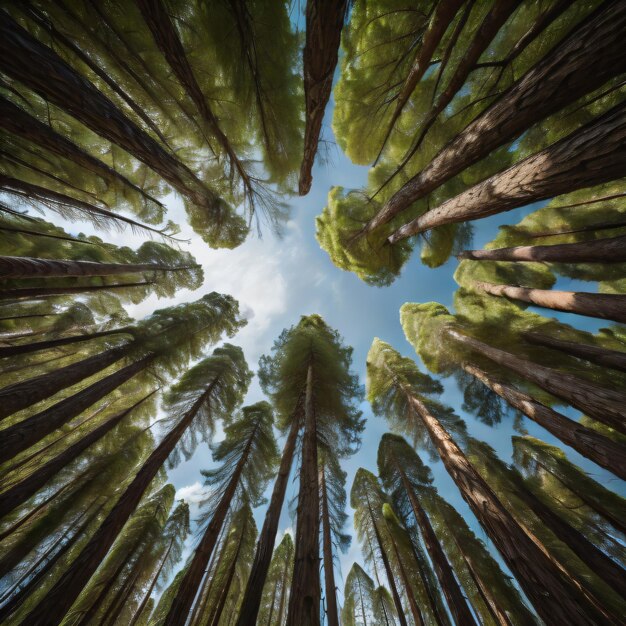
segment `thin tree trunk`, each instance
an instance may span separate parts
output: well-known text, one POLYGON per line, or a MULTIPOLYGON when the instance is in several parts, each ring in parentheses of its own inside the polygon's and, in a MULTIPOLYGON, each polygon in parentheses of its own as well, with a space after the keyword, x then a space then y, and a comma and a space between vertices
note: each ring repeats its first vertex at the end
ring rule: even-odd
POLYGON ((314 400, 314 386, 313 364, 309 363, 307 374, 304 419, 304 429, 298 500, 294 566, 287 618, 287 626, 320 626, 320 592, 319 551, 319 499, 317 437, 317 427, 314 400))
POLYGON ((319 474, 321 498, 321 516, 323 540, 323 550, 326 602, 326 612, 329 626, 339 626, 339 619, 336 594, 336 587, 334 573, 334 564, 332 544, 332 532, 330 524, 330 516, 328 502, 328 497, 325 474, 325 468, 322 464, 319 474))
POLYGON ((422 507, 412 486, 402 467, 397 463, 397 468, 400 474, 403 486, 408 495, 412 510, 417 523, 421 531, 424 542, 450 611, 456 623, 471 626, 475 626, 476 622, 458 583, 452 568, 434 531, 427 515, 422 507))
POLYGON ((7 75, 21 82, 43 98, 67 112, 100 136, 119 146, 150 167, 176 190, 195 204, 212 212, 219 211, 224 201, 207 188, 190 169, 161 147, 161 145, 130 120, 105 96, 66 63, 50 48, 42 44, 3 12, 0 18, 0 66, 7 75))
POLYGON ((610 320, 626 324, 626 295, 550 290, 504 285, 478 281, 472 281, 472 287, 478 291, 495 296, 502 296, 536 305, 543 308, 579 314, 584 316, 610 320))
POLYGON ((586 625, 609 622, 612 618, 588 596, 584 589, 565 572, 530 531, 518 523, 479 474, 437 419, 432 415, 424 404, 412 395, 408 395, 408 400, 426 428, 446 469, 459 488, 463 497, 499 551, 538 613, 546 622, 573 625, 586 625))
POLYGON ((270 609, 267 622, 267 626, 271 626, 272 622, 272 618, 273 616, 278 588, 278 582, 274 585, 274 589, 272 597, 272 601, 270 607, 270 609))
POLYGON ((612 181, 626 175, 626 103, 622 102, 581 128, 543 150, 526 158, 507 169, 475 185, 403 226, 387 239, 392 244, 403 239, 445 224, 478 219, 566 193, 612 181))
POLYGON ((14 299, 18 301, 23 300, 37 300, 43 298, 96 292, 103 291, 111 291, 135 287, 149 287, 153 285, 155 281, 141 281, 143 282, 120 283, 116 284, 89 286, 61 287, 40 287, 30 288, 0 289, 0 300, 7 300, 14 299))
POLYGON ((286 558, 285 562, 281 584, 281 593, 279 605, 278 619, 277 626, 283 626, 283 618, 285 606, 288 587, 287 582, 288 570, 288 566, 289 560, 286 558))
MULTIPOLYGON (((206 391, 180 421, 166 436, 145 462, 133 480, 108 514, 106 518, 90 540, 63 575, 28 616, 28 626, 46 626, 52 623, 61 623, 64 616, 78 597, 84 587, 91 578, 113 544, 119 533, 136 508, 146 490, 194 418, 211 387, 206 391)), ((146 363, 153 357, 146 357, 146 363)))
POLYGON ((305 120, 304 149, 299 178, 299 195, 305 195, 309 192, 312 181, 312 168, 317 151, 323 118, 330 97, 334 72, 337 64, 341 33, 347 10, 347 0, 336 0, 329 2, 322 0, 306 0, 306 40, 303 52, 304 91, 305 101, 305 120))
POLYGON ((103 337, 112 336, 118 334, 132 334, 132 329, 128 327, 121 328, 72 336, 63 337, 56 339, 4 347, 0 347, 0 358, 10 357, 40 351, 47 350, 58 347, 91 340, 103 337))
POLYGON ((141 560, 143 553, 138 558, 129 573, 125 578, 123 583, 110 604, 107 608, 100 622, 102 626, 115 626, 120 615, 123 610, 141 572, 142 564, 141 560))
POLYGON ((539 238, 586 232, 595 232, 603 230, 620 229, 626 227, 626 220, 615 220, 611 221, 606 221, 589 224, 575 228, 568 227, 564 227, 550 231, 532 232, 523 232, 524 235, 529 238, 539 238))
POLYGON ((254 559, 241 605, 237 626, 244 626, 255 623, 258 613, 262 598, 263 588, 271 562, 281 512, 291 471, 299 432, 302 420, 302 399, 299 399, 293 414, 288 436, 284 447, 280 465, 274 485, 270 502, 258 540, 254 559))
POLYGON ((59 472, 78 457, 84 451, 107 434, 138 406, 157 392, 153 391, 130 407, 112 417, 75 443, 65 448, 60 454, 41 466, 25 478, 0 494, 0 517, 6 515, 30 498, 59 472))
POLYGON ((150 354, 99 380, 88 387, 42 411, 1 431, 2 435, 0 439, 0 457, 6 461, 27 449, 78 415, 84 410, 129 380, 138 373, 146 369, 156 356, 150 354))
POLYGON ((129 354, 133 344, 127 344, 104 351, 61 368, 21 382, 0 389, 0 420, 50 397, 62 390, 70 387, 85 379, 102 371, 129 354))
POLYGON ((585 263, 621 263, 626 261, 626 234, 616 237, 579 242, 550 245, 524 246, 483 250, 466 250, 457 255, 458 259, 526 262, 585 263))
POLYGON ((114 263, 104 263, 85 261, 34 258, 29 257, 0 256, 0 280, 59 277, 95 277, 125 274, 162 271, 177 271, 190 269, 190 266, 179 267, 162 265, 155 263, 134 264, 114 263))
POLYGON ((611 439, 598 432, 568 418, 536 400, 531 396, 510 385, 495 380, 483 370, 472 364, 463 362, 462 366, 465 371, 479 380, 513 407, 547 430, 565 444, 571 447, 583 455, 626 481, 626 447, 622 444, 611 439))
POLYGON ((626 24, 626 12, 620 2, 612 0, 603 4, 571 32, 550 52, 510 87, 501 96, 443 148, 424 169, 401 187, 368 225, 368 231, 386 223, 417 200, 423 197, 468 167, 476 163, 502 145, 513 140, 533 124, 558 111, 565 106, 597 88, 626 69, 626 56, 621 45, 621 37, 626 24))
POLYGON ((626 372, 626 352, 570 341, 560 339, 536 332, 527 332, 523 334, 524 339, 532 344, 539 345, 563 352, 572 356, 583 359, 600 366, 626 372))
POLYGON ((210 558, 225 520, 247 461, 256 428, 247 443, 245 448, 221 497, 214 511, 210 522, 207 527, 182 580, 177 593, 174 598, 164 622, 164 626, 184 626, 186 622, 201 583, 203 574, 210 558))
MULTIPOLYGON (((26 229, 10 227, 4 225, 0 225, 0 231, 5 232, 10 232, 32 236, 54 239, 55 240, 68 241, 74 243, 89 245, 99 245, 95 242, 76 238, 68 236, 55 235, 38 231, 26 229)), ((16 316, 16 318, 31 317, 44 317, 47 315, 16 316)))
POLYGON ((378 161, 396 123, 410 98, 429 66, 433 55, 461 6, 464 4, 465 0, 443 0, 438 2, 434 10, 434 14, 422 38, 421 44, 414 59, 411 67, 401 87, 397 97, 395 109, 391 117, 376 160, 378 161))
POLYGON ((359 594, 363 623, 364 626, 368 626, 367 625, 366 613, 364 605, 363 593, 360 579, 361 578, 357 577, 357 580, 359 588, 359 594))

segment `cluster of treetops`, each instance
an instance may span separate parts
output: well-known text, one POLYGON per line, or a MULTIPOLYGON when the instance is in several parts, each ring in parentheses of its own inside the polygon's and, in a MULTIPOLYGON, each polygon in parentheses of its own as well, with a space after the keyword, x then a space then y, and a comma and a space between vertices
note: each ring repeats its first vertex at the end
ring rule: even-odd
POLYGON ((398 1, 306 2, 305 34, 295 32, 288 4, 279 2, 140 0, 133 2, 6 0, 0 9, 0 236, 5 256, 0 257, 0 474, 0 623, 42 626, 104 624, 216 626, 350 624, 415 625, 620 624, 626 613, 624 499, 576 466, 576 454, 621 479, 626 478, 626 342, 625 323, 626 229, 619 178, 626 173, 626 116, 624 94, 626 6, 621 2, 427 0, 410 7, 398 1), (227 342, 246 324, 233 297, 215 292, 132 321, 123 306, 201 286, 202 270, 176 239, 177 225, 165 223, 164 196, 173 191, 182 199, 190 226, 213 248, 239 246, 257 220, 278 228, 287 214, 282 194, 307 193, 341 42, 342 48, 333 127, 341 148, 355 163, 373 164, 367 190, 333 190, 318 224, 318 239, 335 263, 377 286, 391 283, 419 242, 422 262, 434 267, 459 254, 453 315, 439 303, 405 304, 400 316, 406 337, 434 378, 382 340, 375 339, 367 359, 367 397, 376 416, 390 425, 378 448, 378 475, 358 469, 348 495, 364 561, 346 574, 344 594, 338 592, 338 557, 349 545, 345 460, 358 450, 364 426, 361 386, 352 368, 352 351, 319 316, 308 316, 283 332, 259 363, 258 378, 268 401, 242 406, 253 375, 240 348, 227 342), (191 537, 189 507, 175 498, 165 470, 190 457, 200 442, 210 443, 214 464, 206 472, 197 537, 191 537), (450 377, 463 393, 463 410, 492 426, 513 418, 520 434, 512 438, 512 463, 501 460, 443 400, 442 377, 450 377), (502 231, 485 250, 467 250, 472 220, 549 199, 550 203, 502 231), (31 212, 91 222, 99 229, 131 229, 158 238, 133 251, 84 234, 72 234, 31 212), (617 322, 593 334, 527 309, 528 304, 617 322), (439 459, 464 501, 459 511, 440 495, 428 465, 439 459), (295 536, 277 537, 287 489, 297 473, 295 536), (551 289, 560 278, 600 282, 599 294, 551 289), (252 510, 266 506, 259 530, 252 510))

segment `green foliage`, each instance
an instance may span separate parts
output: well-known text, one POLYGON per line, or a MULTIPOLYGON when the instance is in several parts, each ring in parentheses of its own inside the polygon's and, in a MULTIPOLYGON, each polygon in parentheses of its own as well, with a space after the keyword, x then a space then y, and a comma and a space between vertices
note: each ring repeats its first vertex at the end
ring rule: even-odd
POLYGON ((261 605, 257 621, 268 626, 283 626, 279 616, 279 608, 282 601, 283 604, 283 617, 289 600, 291 573, 292 574, 295 549, 292 536, 287 532, 273 553, 272 559, 263 590, 261 605))

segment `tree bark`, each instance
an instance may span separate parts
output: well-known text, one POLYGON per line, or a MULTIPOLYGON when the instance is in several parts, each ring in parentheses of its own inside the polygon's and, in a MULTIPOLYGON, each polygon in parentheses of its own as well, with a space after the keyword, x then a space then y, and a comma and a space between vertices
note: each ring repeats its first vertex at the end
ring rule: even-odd
POLYGON ((479 183, 401 227, 388 238, 389 244, 445 224, 473 220, 503 212, 566 193, 612 181, 626 175, 626 103, 622 102, 581 128, 543 150, 526 158, 507 169, 479 183))
POLYGON ((224 201, 206 187, 189 168, 175 158, 119 110, 116 105, 66 63, 50 48, 42 44, 3 12, 0 18, 0 66, 7 75, 19 81, 48 101, 64 110, 97 134, 119 146, 150 167, 175 189, 193 203, 210 211, 219 211, 224 201))
POLYGON ((459 259, 526 262, 584 263, 622 263, 626 261, 626 234, 616 237, 569 243, 550 245, 520 246, 505 248, 482 250, 467 250, 460 253, 457 257, 459 259))
POLYGON ((536 332, 527 332, 522 334, 525 340, 533 344, 542 346, 563 352, 578 358, 583 359, 600 366, 626 372, 626 352, 570 341, 560 339, 536 332))
POLYGON ((321 513, 323 544, 323 560, 325 583, 326 605, 326 612, 329 626, 339 626, 339 618, 336 594, 336 586, 334 574, 334 562, 332 544, 332 534, 325 474, 325 467, 322 465, 319 472, 321 503, 321 513))
POLYGON ((0 389, 0 420, 54 395, 64 389, 71 387, 79 382, 100 372, 129 354, 133 344, 125 344, 94 355, 56 370, 41 375, 0 389))
POLYGON ((59 277, 96 277, 125 274, 162 271, 177 271, 190 268, 188 266, 179 267, 162 265, 155 263, 134 264, 114 263, 101 263, 97 262, 25 257, 0 256, 0 280, 11 279, 21 279, 59 277))
POLYGON ((287 618, 287 626, 320 626, 320 611, 319 532, 320 521, 319 516, 320 509, 318 476, 317 427, 314 400, 314 383, 313 364, 309 363, 306 382, 306 391, 304 403, 304 432, 302 444, 302 456, 297 511, 297 521, 294 566, 287 618))
POLYGON ((585 590, 565 572, 530 531, 519 523, 504 506, 440 423, 430 412, 424 404, 412 395, 408 395, 408 400, 428 432, 446 469, 459 488, 463 497, 513 573, 540 616, 545 622, 574 625, 586 625, 602 623, 610 623, 611 617, 589 597, 585 590))
POLYGON ((565 444, 571 447, 581 454, 626 481, 626 446, 605 436, 600 433, 564 416, 510 385, 495 380, 483 370, 472 364, 463 363, 461 367, 506 401, 510 405, 547 430, 565 444))
POLYGON ((67 447, 58 455, 37 469, 19 482, 0 494, 0 518, 10 512, 30 498, 60 471, 77 458, 85 450, 103 437, 122 421, 125 417, 154 393, 152 392, 130 407, 112 417, 104 423, 94 429, 77 442, 67 447))
POLYGON ((494 296, 502 296, 536 305, 540 307, 592 317, 626 323, 626 295, 551 290, 521 287, 477 281, 472 281, 472 287, 478 291, 484 292, 494 296))
POLYGON ((2 435, 0 439, 0 458, 6 461, 20 453, 78 415, 84 410, 148 367, 155 355, 149 355, 99 380, 88 387, 44 410, 1 431, 2 435))
POLYGON ((305 120, 304 149, 299 178, 299 195, 305 195, 309 192, 312 181, 312 169, 318 146, 320 133, 326 107, 330 97, 334 72, 337 64, 341 33, 347 10, 347 0, 336 0, 332 2, 321 0, 306 0, 306 40, 303 52, 305 111, 305 120))
POLYGON ((292 418, 288 436, 284 447, 280 465, 274 485, 270 502, 257 543, 255 556, 242 601, 238 619, 237 626, 245 626, 256 622, 262 598, 263 588, 271 562, 281 512, 291 471, 297 441, 302 419, 302 400, 299 399, 292 418))
POLYGON ((166 436, 145 462, 137 474, 91 539, 57 582, 28 616, 29 626, 46 626, 52 623, 60 623, 65 615, 95 572, 113 544, 119 533, 136 508, 146 490, 173 449, 193 420, 209 391, 209 387, 182 419, 166 436))
POLYGON ((400 474, 403 486, 408 495, 412 510, 422 534, 423 539, 448 606, 456 623, 471 626, 475 626, 476 622, 463 593, 457 581, 452 568, 434 531, 427 515, 423 509, 411 484, 402 467, 398 463, 397 468, 400 474))
POLYGON ((626 67, 626 56, 620 42, 626 23, 626 12, 620 2, 612 1, 603 4, 571 32, 546 55, 460 133, 440 150, 427 167, 402 186, 385 205, 368 226, 368 231, 388 222, 406 208, 499 147, 513 140, 533 124, 549 116, 582 96, 595 90, 607 81, 623 72, 626 67))

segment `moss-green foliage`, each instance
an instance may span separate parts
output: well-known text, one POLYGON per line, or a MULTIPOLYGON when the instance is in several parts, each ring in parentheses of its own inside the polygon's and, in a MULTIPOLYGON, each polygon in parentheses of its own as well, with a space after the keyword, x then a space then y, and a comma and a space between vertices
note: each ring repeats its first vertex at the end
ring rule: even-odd
POLYGON ((282 626, 283 621, 280 621, 279 609, 282 597, 283 607, 283 620, 288 606, 290 587, 289 583, 291 579, 295 549, 292 537, 289 533, 286 533, 274 552, 264 587, 257 623, 267 624, 271 626, 282 626))
POLYGON ((358 563, 354 563, 346 579, 344 591, 344 606, 342 612, 342 622, 347 626, 364 626, 370 623, 374 614, 376 601, 374 596, 375 592, 374 582, 358 563))

